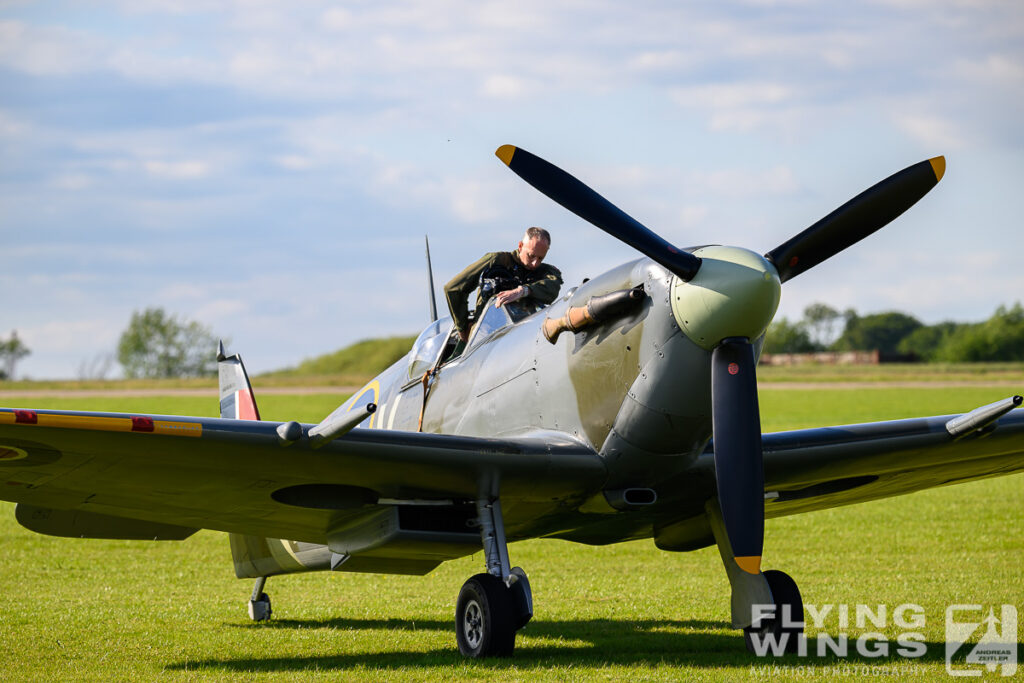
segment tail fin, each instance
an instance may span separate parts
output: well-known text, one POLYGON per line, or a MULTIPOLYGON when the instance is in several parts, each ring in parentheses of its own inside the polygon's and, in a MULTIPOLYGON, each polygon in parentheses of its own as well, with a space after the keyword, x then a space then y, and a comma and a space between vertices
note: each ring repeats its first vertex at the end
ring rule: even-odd
POLYGON ((249 379, 240 355, 226 356, 222 340, 218 346, 217 354, 220 390, 220 414, 221 418, 252 420, 261 420, 249 379))
MULTIPOLYGON (((253 578, 293 572, 330 569, 330 553, 325 546, 239 534, 230 533, 229 537, 235 571, 239 578, 253 578)), ((217 353, 220 393, 220 414, 223 419, 261 420, 251 385, 241 357, 237 354, 226 356, 222 341, 217 353)))

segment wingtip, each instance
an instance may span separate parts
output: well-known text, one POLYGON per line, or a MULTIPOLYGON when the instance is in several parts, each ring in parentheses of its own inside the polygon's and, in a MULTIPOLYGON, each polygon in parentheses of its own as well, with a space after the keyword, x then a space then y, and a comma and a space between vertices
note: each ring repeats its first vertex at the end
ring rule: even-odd
POLYGON ((936 182, 941 181, 944 175, 946 166, 946 161, 944 156, 939 156, 929 160, 936 178, 936 182))
POLYGON ((506 144, 498 148, 495 153, 500 160, 508 166, 510 166, 514 154, 516 150, 515 146, 506 144))

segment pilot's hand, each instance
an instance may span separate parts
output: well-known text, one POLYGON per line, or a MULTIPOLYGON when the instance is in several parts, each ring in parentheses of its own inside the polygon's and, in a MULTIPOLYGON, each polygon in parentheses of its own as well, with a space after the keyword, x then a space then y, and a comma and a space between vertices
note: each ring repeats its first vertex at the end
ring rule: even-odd
POLYGON ((528 290, 525 286, 521 286, 515 289, 508 290, 498 293, 495 297, 495 307, 499 307, 511 302, 521 299, 527 295, 528 290))

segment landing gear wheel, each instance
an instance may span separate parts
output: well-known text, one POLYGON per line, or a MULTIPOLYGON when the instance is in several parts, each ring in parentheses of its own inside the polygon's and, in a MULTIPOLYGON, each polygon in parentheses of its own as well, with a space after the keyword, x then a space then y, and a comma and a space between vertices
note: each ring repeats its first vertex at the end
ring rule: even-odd
POLYGON ((785 653, 791 654, 797 652, 800 638, 804 631, 804 612, 801 594, 796 583, 789 575, 777 570, 764 571, 775 605, 775 617, 762 623, 758 628, 747 627, 744 631, 744 639, 748 652, 755 653, 754 644, 754 636, 761 640, 766 637, 772 637, 781 644, 785 636, 785 653))
POLYGON ((504 657, 511 656, 514 647, 518 612, 511 591, 507 589, 502 580, 489 574, 478 574, 466 581, 459 594, 456 611, 456 633, 458 648, 463 655, 474 658, 498 656, 504 657))
POLYGON ((270 620, 272 613, 270 597, 265 593, 260 593, 258 599, 249 599, 248 608, 249 615, 252 620, 257 622, 270 620))
POLYGON ((521 567, 514 567, 510 572, 515 579, 508 589, 510 591, 515 613, 515 630, 517 631, 524 627, 531 619, 533 615, 533 603, 531 587, 525 572, 521 567))

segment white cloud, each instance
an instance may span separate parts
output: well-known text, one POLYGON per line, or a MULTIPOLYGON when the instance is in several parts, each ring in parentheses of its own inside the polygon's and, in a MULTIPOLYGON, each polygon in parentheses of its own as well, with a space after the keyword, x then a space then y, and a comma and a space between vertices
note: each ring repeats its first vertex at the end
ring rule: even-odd
POLYGON ((63 190, 79 191, 90 188, 94 183, 94 178, 89 175, 81 173, 69 173, 55 176, 51 181, 53 187, 63 190))
POLYGON ((127 45, 110 46, 106 51, 105 57, 101 66, 127 78, 146 83, 214 83, 223 80, 223 69, 221 65, 209 59, 202 59, 191 56, 159 53, 153 50, 151 45, 137 41, 127 45))
POLYGON ((339 7, 331 7, 322 14, 321 19, 323 26, 329 30, 337 31, 351 28, 354 23, 352 14, 349 10, 339 7))
POLYGON ((31 132, 31 124, 11 112, 0 109, 0 137, 9 138, 22 138, 31 132))
POLYGON ((529 81, 519 77, 508 75, 493 75, 485 77, 481 90, 485 96, 500 99, 520 99, 529 95, 533 87, 529 81))
POLYGON ((961 132, 957 130, 956 124, 951 120, 927 114, 917 115, 909 115, 896 116, 896 121, 902 130, 919 141, 927 148, 950 151, 963 148, 966 142, 961 132))
POLYGON ((666 71, 670 72, 689 67, 697 63, 696 59, 690 55, 678 49, 668 49, 657 51, 644 51, 632 57, 628 62, 631 67, 641 71, 666 71))
POLYGON ((671 98, 683 108, 703 110, 707 115, 709 128, 714 131, 725 132, 735 131, 744 132, 761 129, 795 130, 806 116, 813 99, 793 86, 778 82, 770 81, 762 82, 749 81, 745 82, 710 84, 672 88, 671 98))
POLYGON ((0 21, 0 65, 15 70, 38 76, 63 76, 82 72, 96 66, 102 53, 101 41, 83 32, 56 26, 36 26, 17 21, 0 21))
POLYGON ((696 228, 703 226, 710 213, 709 207, 700 205, 693 205, 691 206, 684 206, 679 212, 679 223, 680 227, 691 232, 696 228))
POLYGON ((954 65, 954 72, 963 79, 969 81, 980 81, 992 87, 1011 90, 1015 89, 1019 92, 1024 82, 1024 64, 1020 60, 1020 55, 996 54, 990 54, 974 60, 957 60, 954 65))
POLYGON ((206 162, 198 160, 170 161, 150 160, 143 162, 143 168, 150 174, 157 177, 178 180, 191 180, 206 177, 210 172, 210 165, 206 162))
POLYGON ((449 174, 438 176, 435 169, 410 163, 382 166, 374 173, 372 190, 381 197, 400 198, 407 202, 411 201, 423 206, 439 207, 452 217, 466 224, 479 224, 489 222, 501 217, 502 195, 506 178, 491 176, 487 179, 476 177, 462 177, 449 174))
POLYGON ((314 167, 316 163, 312 157, 294 154, 275 157, 275 162, 283 168, 293 171, 303 171, 308 170, 314 167))
POLYGON ((745 197, 764 195, 780 195, 791 194, 799 190, 799 184, 792 170, 785 166, 776 166, 762 171, 752 171, 744 169, 733 169, 710 172, 704 179, 704 184, 710 191, 724 196, 745 197))
POLYGON ((697 106, 715 109, 727 109, 747 107, 758 105, 769 105, 781 103, 793 99, 794 89, 778 82, 741 82, 737 83, 703 85, 676 89, 673 94, 674 100, 686 106, 697 106))
POLYGON ((121 327, 112 325, 110 320, 86 319, 75 319, 71 320, 52 320, 42 324, 19 328, 18 333, 34 356, 45 356, 50 353, 61 354, 106 346, 112 348, 116 343, 120 335, 121 327))
MULTIPOLYGON (((877 287, 852 268, 849 285, 833 283, 848 257, 837 258, 822 281, 809 272, 786 291, 833 297, 836 305, 940 306, 944 295, 955 315, 963 291, 983 299, 1022 287, 1015 263, 974 264, 956 290, 937 294, 927 275, 963 242, 939 239, 957 223, 970 223, 972 240, 1019 254, 1012 179, 1022 177, 1020 113, 1024 107, 1024 16, 1014 3, 910 2, 913 11, 883 3, 804 11, 798 3, 774 8, 646 1, 632 4, 439 0, 433 3, 287 4, 269 0, 123 2, 95 7, 87 21, 26 5, 17 9, 21 21, 0 20, 0 67, 15 73, 0 112, 0 233, 5 237, 0 283, 12 289, 30 284, 43 314, 16 300, 4 308, 5 321, 109 319, 121 330, 130 311, 158 293, 208 317, 206 323, 261 353, 266 368, 284 364, 274 353, 317 354, 363 335, 417 328, 423 311, 389 291, 353 304, 353 294, 397 271, 385 259, 418 245, 423 233, 461 236, 457 248, 434 253, 450 270, 505 239, 506 226, 534 220, 556 230, 557 266, 579 275, 635 255, 518 182, 489 155, 498 144, 511 140, 564 165, 619 206, 672 239, 776 244, 792 230, 764 227, 775 216, 803 223, 805 194, 815 198, 835 189, 809 175, 842 159, 852 166, 924 150, 957 150, 956 168, 940 189, 946 203, 915 246, 924 260, 882 265, 877 287), (260 233, 232 244, 232 264, 260 273, 244 285, 222 280, 208 255, 208 236, 242 229, 260 233), (331 253, 329 272, 292 272, 280 256, 305 243, 331 253), (374 226, 373 235, 360 234, 360 264, 336 257, 352 234, 337 230, 339 213, 345 226, 374 226)), ((82 345, 75 361, 101 350, 69 327, 82 345)), ((310 271, 328 255, 306 253, 301 260, 310 271)), ((409 273, 409 287, 418 292, 423 273, 409 273)))

